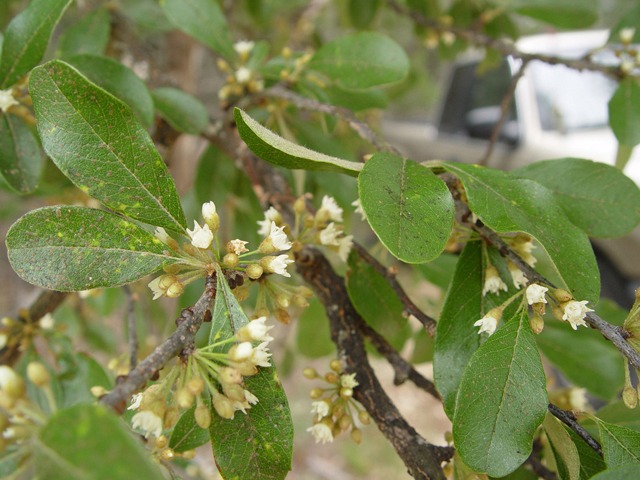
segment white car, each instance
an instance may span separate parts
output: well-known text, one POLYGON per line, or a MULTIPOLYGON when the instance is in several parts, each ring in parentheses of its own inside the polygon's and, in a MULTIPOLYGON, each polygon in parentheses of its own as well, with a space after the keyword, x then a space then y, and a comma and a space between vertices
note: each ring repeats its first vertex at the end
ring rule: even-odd
MULTIPOLYGON (((539 61, 530 61, 518 83, 509 114, 487 166, 510 171, 536 161, 566 157, 584 158, 615 165, 618 143, 608 124, 608 103, 618 84, 600 72, 575 70, 563 65, 552 65, 539 61)), ((477 163, 484 156, 493 128, 501 114, 501 102, 522 62, 509 57, 497 68, 478 74, 481 55, 472 52, 454 65, 445 88, 446 93, 434 123, 385 119, 382 126, 385 138, 400 149, 404 155, 418 162, 433 159, 470 163, 477 163)), ((615 239, 593 239, 602 277, 603 294, 629 307, 633 300, 633 290, 640 277, 640 227, 626 237, 615 239)), ((518 51, 576 59, 591 53, 598 63, 615 64, 620 62, 610 49, 602 49, 609 37, 609 31, 588 31, 539 35, 520 39, 516 45, 518 51)), ((635 149, 624 172, 640 186, 640 149, 635 149)))

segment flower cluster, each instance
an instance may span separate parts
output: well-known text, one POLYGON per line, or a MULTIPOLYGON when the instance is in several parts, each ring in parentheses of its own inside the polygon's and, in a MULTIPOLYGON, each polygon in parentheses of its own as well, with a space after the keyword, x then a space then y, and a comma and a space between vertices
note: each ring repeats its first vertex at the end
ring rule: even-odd
POLYGON ((24 352, 32 343, 34 338, 39 335, 46 336, 53 332, 55 325, 55 320, 49 312, 37 321, 35 321, 28 316, 28 312, 24 311, 21 315, 20 322, 10 317, 3 317, 0 321, 0 348, 17 349, 24 352))
POLYGON ((253 54, 255 45, 253 41, 239 41, 234 44, 234 49, 236 53, 237 57, 233 65, 231 65, 221 58, 218 59, 218 68, 227 74, 226 83, 218 92, 220 100, 226 101, 232 97, 239 97, 247 93, 253 93, 258 92, 264 89, 264 82, 259 76, 258 71, 251 67, 248 62, 253 54))
POLYGON ((633 47, 633 40, 636 33, 636 29, 632 27, 622 28, 619 32, 620 43, 622 44, 622 49, 616 50, 616 54, 620 59, 620 70, 625 74, 629 74, 640 65, 640 51, 633 47))
POLYGON ((312 402, 313 426, 307 429, 315 437, 316 443, 323 443, 330 442, 341 433, 351 428, 351 437, 358 445, 362 441, 362 431, 355 426, 353 413, 357 413, 358 420, 365 425, 370 424, 370 416, 365 410, 361 409, 353 399, 353 389, 359 385, 355 378, 355 374, 349 374, 343 373, 339 360, 332 360, 330 364, 331 371, 321 378, 314 368, 307 367, 303 371, 303 375, 309 379, 318 379, 323 378, 330 386, 324 389, 316 387, 311 390, 310 397, 317 401, 312 402))
POLYGON ((138 411, 132 418, 132 428, 142 430, 147 438, 150 434, 159 438, 164 430, 172 428, 180 417, 181 410, 190 409, 195 402, 194 416, 196 422, 202 429, 208 429, 211 423, 211 407, 222 418, 233 419, 236 411, 240 410, 244 413, 258 402, 258 398, 252 393, 244 388, 244 378, 258 373, 258 368, 271 368, 267 344, 274 339, 267 333, 274 327, 266 325, 266 317, 253 320, 239 329, 235 336, 214 343, 201 349, 197 349, 182 357, 165 377, 142 392, 134 396, 129 409, 138 411), (229 343, 234 343, 227 351, 223 351, 229 343))

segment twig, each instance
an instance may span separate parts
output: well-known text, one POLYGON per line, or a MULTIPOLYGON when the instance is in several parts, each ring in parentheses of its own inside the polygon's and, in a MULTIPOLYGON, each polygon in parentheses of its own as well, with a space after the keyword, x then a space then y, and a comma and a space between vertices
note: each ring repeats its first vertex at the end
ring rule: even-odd
POLYGON ((358 243, 354 242, 353 247, 361 258, 372 266, 379 273, 385 278, 403 304, 406 311, 416 317, 423 325, 426 331, 432 338, 435 336, 436 320, 428 316, 417 307, 407 295, 397 280, 395 274, 388 270, 373 257, 358 243))
POLYGON ((358 330, 366 337, 381 355, 383 355, 394 369, 394 385, 402 385, 406 380, 410 380, 418 387, 430 394, 435 398, 441 401, 442 399, 436 389, 434 384, 419 373, 405 360, 399 354, 386 340, 360 317, 355 317, 354 322, 358 330))
POLYGON ((519 70, 512 78, 507 91, 503 97, 501 103, 501 115, 499 120, 493 128, 489 143, 484 155, 477 164, 482 165, 487 165, 504 124, 508 115, 517 85, 520 79, 523 75, 528 62, 528 60, 524 60, 519 70))
POLYGON ((401 156, 400 152, 375 134, 366 123, 358 119, 352 111, 344 107, 340 107, 320 102, 314 99, 301 96, 279 85, 277 85, 263 92, 263 96, 278 98, 286 100, 299 108, 316 111, 331 115, 344 121, 362 138, 370 143, 379 151, 392 153, 401 156))
POLYGON ((601 457, 603 457, 603 452, 600 444, 578 423, 576 417, 570 412, 564 410, 549 402, 548 408, 549 412, 569 427, 579 436, 601 457))
POLYGON ((640 370, 640 356, 632 346, 625 340, 625 331, 620 327, 613 326, 592 312, 588 312, 585 317, 585 321, 594 328, 598 330, 604 337, 611 341, 614 345, 632 364, 635 368, 640 370))
POLYGON ((343 279, 336 274, 325 257, 316 249, 305 247, 296 256, 298 270, 304 278, 314 289, 321 303, 326 306, 326 312, 330 322, 331 336, 338 349, 338 356, 345 370, 355 374, 359 385, 354 391, 354 398, 360 402, 375 421, 381 431, 392 445, 413 477, 422 480, 446 480, 440 464, 442 456, 451 453, 451 447, 437 447, 427 442, 407 422, 383 390, 368 361, 362 337, 358 334, 356 320, 359 316, 349 299, 343 279))
POLYGON ((133 370, 125 377, 123 382, 117 385, 107 394, 100 399, 100 403, 122 413, 126 405, 126 401, 135 393, 140 390, 153 375, 164 367, 169 360, 177 355, 186 347, 193 343, 196 334, 202 324, 210 313, 214 303, 216 291, 215 277, 207 277, 206 289, 192 309, 184 309, 181 316, 176 322, 180 324, 173 333, 133 370))
POLYGON ((130 366, 129 371, 134 370, 137 364, 138 341, 135 317, 134 300, 131 290, 128 285, 123 286, 126 302, 125 322, 127 326, 130 354, 130 366))
POLYGON ((387 0, 387 4, 391 9, 404 16, 410 17, 414 22, 425 27, 430 28, 440 33, 445 32, 451 32, 459 38, 473 44, 493 49, 505 56, 510 56, 521 59, 527 62, 533 60, 538 60, 553 65, 561 64, 577 70, 586 70, 599 71, 617 78, 621 78, 622 74, 619 67, 612 67, 599 64, 591 61, 587 58, 573 59, 568 59, 555 56, 523 53, 518 50, 511 44, 467 28, 446 25, 435 19, 426 17, 421 13, 415 10, 410 10, 404 7, 394 0, 387 0))
POLYGON ((533 443, 532 453, 526 461, 531 467, 533 471, 537 476, 546 480, 558 480, 556 473, 549 470, 542 464, 538 458, 539 453, 542 449, 539 439, 535 439, 533 443))

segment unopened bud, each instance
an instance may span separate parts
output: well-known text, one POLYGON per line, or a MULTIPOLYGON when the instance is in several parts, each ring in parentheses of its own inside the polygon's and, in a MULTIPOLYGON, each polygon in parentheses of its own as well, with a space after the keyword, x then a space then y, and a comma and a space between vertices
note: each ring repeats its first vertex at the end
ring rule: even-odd
POLYGON ((333 417, 339 418, 341 417, 345 414, 345 410, 344 407, 341 403, 337 403, 332 407, 331 412, 333 417))
POLYGON ((344 387, 340 389, 340 396, 345 399, 348 399, 352 397, 353 395, 353 390, 352 388, 344 387))
POLYGON ((327 382, 333 384, 338 384, 339 378, 338 380, 338 376, 335 373, 331 372, 327 372, 324 377, 327 382))
POLYGON ((265 306, 261 306, 263 307, 257 308, 254 312, 253 317, 259 318, 263 317, 267 317, 267 319, 270 315, 270 310, 265 306))
POLYGON ((165 461, 171 461, 175 456, 174 452, 171 448, 167 448, 161 451, 160 455, 161 459, 165 461))
POLYGON ((179 282, 175 282, 167 289, 166 294, 168 297, 172 298, 176 298, 181 295, 184 291, 184 286, 183 284, 179 282))
POLYGON ((566 290, 558 288, 558 289, 553 290, 553 294, 556 299, 559 303, 564 303, 569 301, 573 299, 572 295, 566 290))
POLYGON ((15 404, 15 399, 13 398, 6 392, 0 389, 0 408, 1 408, 7 411, 13 408, 15 404))
POLYGON ((223 258, 223 264, 228 268, 234 268, 238 266, 239 264, 239 258, 237 254, 233 253, 227 253, 223 258))
POLYGON ((256 264, 251 264, 246 267, 246 268, 245 272, 249 278, 254 279, 254 280, 260 278, 263 274, 263 269, 260 265, 256 264))
POLYGON ((351 437, 353 441, 357 444, 361 444, 362 438, 362 431, 356 428, 353 428, 350 434, 351 437))
POLYGON ((337 422, 333 424, 332 431, 332 435, 334 439, 339 436, 342 432, 342 430, 338 422, 337 422))
POLYGON ((342 430, 346 430, 351 426, 352 422, 351 417, 348 415, 344 415, 342 416, 341 416, 338 422, 342 430))
POLYGON ((37 386, 42 387, 49 384, 50 380, 50 376, 45 366, 39 362, 30 362, 27 367, 27 376, 32 383, 37 386))
POLYGON ((168 275, 162 275, 159 280, 158 285, 159 288, 163 290, 167 290, 171 285, 178 281, 178 279, 175 275, 171 274, 166 274, 168 275))
POLYGON ((307 298, 311 298, 315 295, 313 293, 308 287, 304 286, 299 286, 298 289, 298 293, 300 293, 303 297, 307 298))
POLYGON ((310 397, 313 399, 317 399, 321 397, 322 397, 323 393, 324 393, 322 389, 318 387, 314 388, 310 391, 310 397))
POLYGON ((333 359, 330 363, 330 369, 337 373, 341 373, 342 369, 342 366, 339 360, 335 359, 333 359))
POLYGON ((222 383, 227 384, 239 384, 242 380, 242 376, 239 371, 235 368, 231 367, 226 367, 221 370, 220 375, 220 379, 222 383))
POLYGON ((292 52, 290 48, 286 46, 282 48, 282 55, 285 60, 288 60, 290 57, 291 59, 292 52))
POLYGON ((90 388, 90 390, 91 394, 96 397, 99 398, 106 394, 107 390, 102 386, 94 386, 90 388))
POLYGON ((191 407, 194 401, 194 394, 192 394, 186 386, 177 391, 177 403, 179 407, 183 409, 187 409, 191 407))
POLYGON ((535 334, 540 334, 542 331, 544 327, 544 321, 542 317, 537 312, 533 312, 535 313, 529 318, 530 326, 532 330, 535 334))
POLYGON ((228 72, 232 70, 231 69, 229 65, 224 59, 220 58, 218 58, 217 61, 217 65, 220 70, 224 72, 228 72))
POLYGON ((366 425, 370 424, 371 418, 367 411, 363 411, 365 410, 358 412, 358 418, 361 423, 365 425, 366 425))
POLYGON ((194 377, 196 378, 192 378, 188 381, 186 386, 190 393, 195 396, 199 394, 204 390, 205 384, 204 380, 200 377, 194 377))
POLYGON ((190 460, 194 458, 196 455, 196 451, 194 450, 188 450, 183 452, 182 453, 182 458, 186 460, 190 460))
POLYGON ((299 215, 304 213, 306 210, 306 201, 304 196, 297 198, 294 204, 294 212, 299 215))
POLYGON ((191 256, 195 257, 199 257, 200 255, 200 251, 194 246, 190 243, 183 243, 182 249, 188 254, 191 256))
POLYGON ((164 429, 169 430, 175 426, 180 417, 180 413, 179 408, 175 406, 170 406, 167 410, 165 414, 164 421, 164 429))
POLYGON ((8 396, 15 400, 23 397, 26 389, 24 380, 10 367, 3 364, 0 368, 0 389, 7 393, 8 396))
POLYGON ((314 216, 309 214, 304 217, 303 222, 305 228, 309 228, 313 227, 315 223, 315 219, 314 216))
POLYGON ((292 296, 291 301, 293 304, 299 307, 304 308, 309 306, 309 304, 305 297, 298 293, 297 293, 292 296))
POLYGON ((226 419, 231 419, 234 415, 234 410, 233 405, 230 399, 223 395, 219 394, 213 400, 213 404, 214 408, 219 416, 226 419))
POLYGON ((245 397, 244 390, 240 385, 236 384, 222 384, 223 389, 224 393, 230 400, 235 401, 241 402, 245 401, 245 397))
POLYGON ((310 380, 318 378, 318 374, 316 370, 311 367, 307 367, 303 369, 302 373, 304 377, 310 380))
POLYGON ((245 377, 254 375, 258 373, 258 369, 254 364, 249 361, 244 361, 246 362, 236 363, 234 367, 238 370, 241 375, 245 377))
POLYGON ((552 308, 552 312, 555 318, 559 320, 564 321, 563 318, 564 314, 564 310, 561 306, 553 304, 552 308))
POLYGON ((281 308, 277 308, 274 312, 274 316, 276 320, 283 324, 287 325, 291 322, 291 318, 287 310, 281 308))
POLYGON ((211 414, 209 409, 206 405, 202 404, 197 406, 194 413, 194 417, 196 422, 200 427, 204 429, 208 429, 211 423, 212 419, 211 414))
POLYGON ((632 409, 636 408, 637 404, 637 394, 636 390, 632 387, 628 385, 623 391, 622 397, 625 405, 627 408, 632 409))
POLYGON ((446 431, 445 434, 445 440, 448 444, 452 444, 453 442, 453 435, 451 431, 446 431))
POLYGON ((249 296, 251 287, 251 283, 238 287, 236 287, 233 291, 234 296, 235 296, 237 301, 240 302, 247 299, 249 296))
POLYGON ((8 317, 2 317, 2 319, 0 321, 1 324, 6 327, 11 327, 15 322, 12 318, 8 317))
POLYGON ((155 443, 155 447, 159 449, 163 449, 167 444, 168 443, 167 439, 165 435, 161 435, 156 439, 155 443))
POLYGON ((279 293, 276 297, 275 299, 278 306, 283 309, 287 309, 290 305, 291 301, 291 299, 289 295, 284 293, 279 293))

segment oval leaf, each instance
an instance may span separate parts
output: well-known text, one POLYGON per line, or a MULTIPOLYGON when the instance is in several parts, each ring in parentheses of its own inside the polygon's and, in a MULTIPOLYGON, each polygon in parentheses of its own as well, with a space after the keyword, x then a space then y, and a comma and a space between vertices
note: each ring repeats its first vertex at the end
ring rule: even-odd
POLYGON ((109 41, 111 28, 109 11, 103 6, 86 15, 79 21, 68 28, 60 38, 58 45, 58 56, 65 58, 80 54, 103 55, 109 41))
POLYGON ((9 261, 18 275, 26 281, 44 288, 63 291, 77 291, 100 287, 117 286, 132 282, 176 261, 168 255, 168 247, 153 235, 119 216, 103 211, 73 206, 44 207, 30 212, 11 226, 6 239, 9 261))
POLYGON ((386 153, 377 153, 367 161, 358 179, 359 197, 368 222, 380 240, 394 256, 407 263, 423 263, 434 259, 442 252, 450 236, 454 218, 454 202, 445 183, 425 167, 410 160, 386 153))
POLYGON ((111 95, 90 82, 76 70, 61 61, 53 61, 33 70, 30 76, 30 91, 33 99, 39 133, 44 149, 61 171, 85 192, 116 211, 142 222, 184 234, 186 222, 174 182, 147 133, 137 121, 129 108, 111 95))
POLYGON ((453 423, 453 433, 455 446, 463 461, 474 471, 501 478, 517 468, 530 456, 534 434, 544 419, 548 406, 545 375, 530 326, 526 309, 521 309, 516 316, 493 334, 476 352, 471 359, 461 381, 453 423))
POLYGON ((499 233, 524 232, 538 240, 549 256, 563 280, 575 298, 597 303, 600 289, 599 273, 594 254, 586 234, 570 222, 548 189, 535 181, 518 177, 505 172, 475 165, 444 163, 444 167, 458 176, 464 185, 471 210, 489 227, 499 233))
POLYGON ((186 33, 215 50, 231 61, 236 57, 225 17, 216 0, 161 0, 161 5, 167 17, 179 28, 186 33))
POLYGON ((144 82, 129 68, 119 62, 106 57, 87 54, 72 56, 68 61, 92 82, 121 100, 131 107, 139 121, 146 127, 152 126, 154 115, 154 104, 150 93, 144 82))
POLYGON ((324 74, 343 88, 352 89, 364 89, 395 82, 402 80, 408 75, 410 65, 408 57, 402 47, 388 37, 379 33, 371 32, 362 32, 340 37, 324 45, 317 51, 308 64, 309 68, 324 74))
POLYGON ((515 0, 509 4, 509 8, 520 14, 528 16, 548 23, 563 29, 577 29, 589 27, 598 19, 598 2, 594 1, 574 0, 564 0, 560 1, 552 0, 515 0))
POLYGON ((562 480, 580 480, 580 458, 576 446, 568 433, 560 421, 547 411, 543 425, 546 433, 551 445, 560 477, 562 480))
POLYGON ((162 115, 176 130, 190 134, 196 135, 203 131, 207 126, 209 121, 209 115, 204 105, 196 98, 180 90, 172 88, 157 88, 152 91, 153 100, 157 109, 162 115))
POLYGON ((511 172, 511 173, 533 179, 545 186, 551 191, 571 222, 591 236, 608 238, 626 235, 640 222, 640 188, 617 168, 606 164, 578 158, 565 158, 536 162, 511 172))
POLYGON ((53 30, 65 10, 72 0, 33 0, 26 9, 12 19, 5 32, 0 63, 0 89, 4 89, 16 83, 19 79, 40 62, 44 54, 53 30))
POLYGON ((621 144, 632 147, 640 143, 640 87, 633 78, 627 76, 619 85, 616 91, 609 102, 609 123, 616 137, 621 144))
POLYGON ((19 194, 28 194, 37 188, 43 165, 43 157, 35 137, 21 119, 9 113, 4 113, 0 119, 0 173, 7 184, 19 194))
POLYGON ((627 480, 635 478, 640 478, 640 465, 628 465, 630 466, 621 467, 608 470, 602 472, 592 477, 591 476, 591 480, 627 480))
POLYGON ((129 432, 119 418, 101 406, 87 405, 78 405, 73 407, 57 412, 40 432, 39 441, 33 443, 35 468, 39 478, 51 480, 129 480, 133 478, 152 480, 163 480, 164 477, 158 466, 151 463, 151 457, 141 444, 129 432))
MULTIPOLYGON (((194 449, 207 443, 210 442, 209 431, 200 427, 195 420, 194 412, 197 404, 194 403, 191 408, 182 414, 172 431, 169 446, 177 453, 194 449)), ((210 403, 208 398, 206 398, 207 405, 210 403)))
POLYGON ((640 464, 640 432, 635 431, 623 426, 607 423, 596 417, 590 417, 597 422, 600 435, 600 439, 607 467, 611 469, 628 465, 635 465, 640 464))
POLYGON ((356 176, 362 170, 363 164, 349 161, 322 154, 288 141, 261 125, 242 110, 235 108, 234 115, 240 136, 252 152, 264 160, 275 165, 291 169, 303 169, 311 171, 331 171, 356 176))

